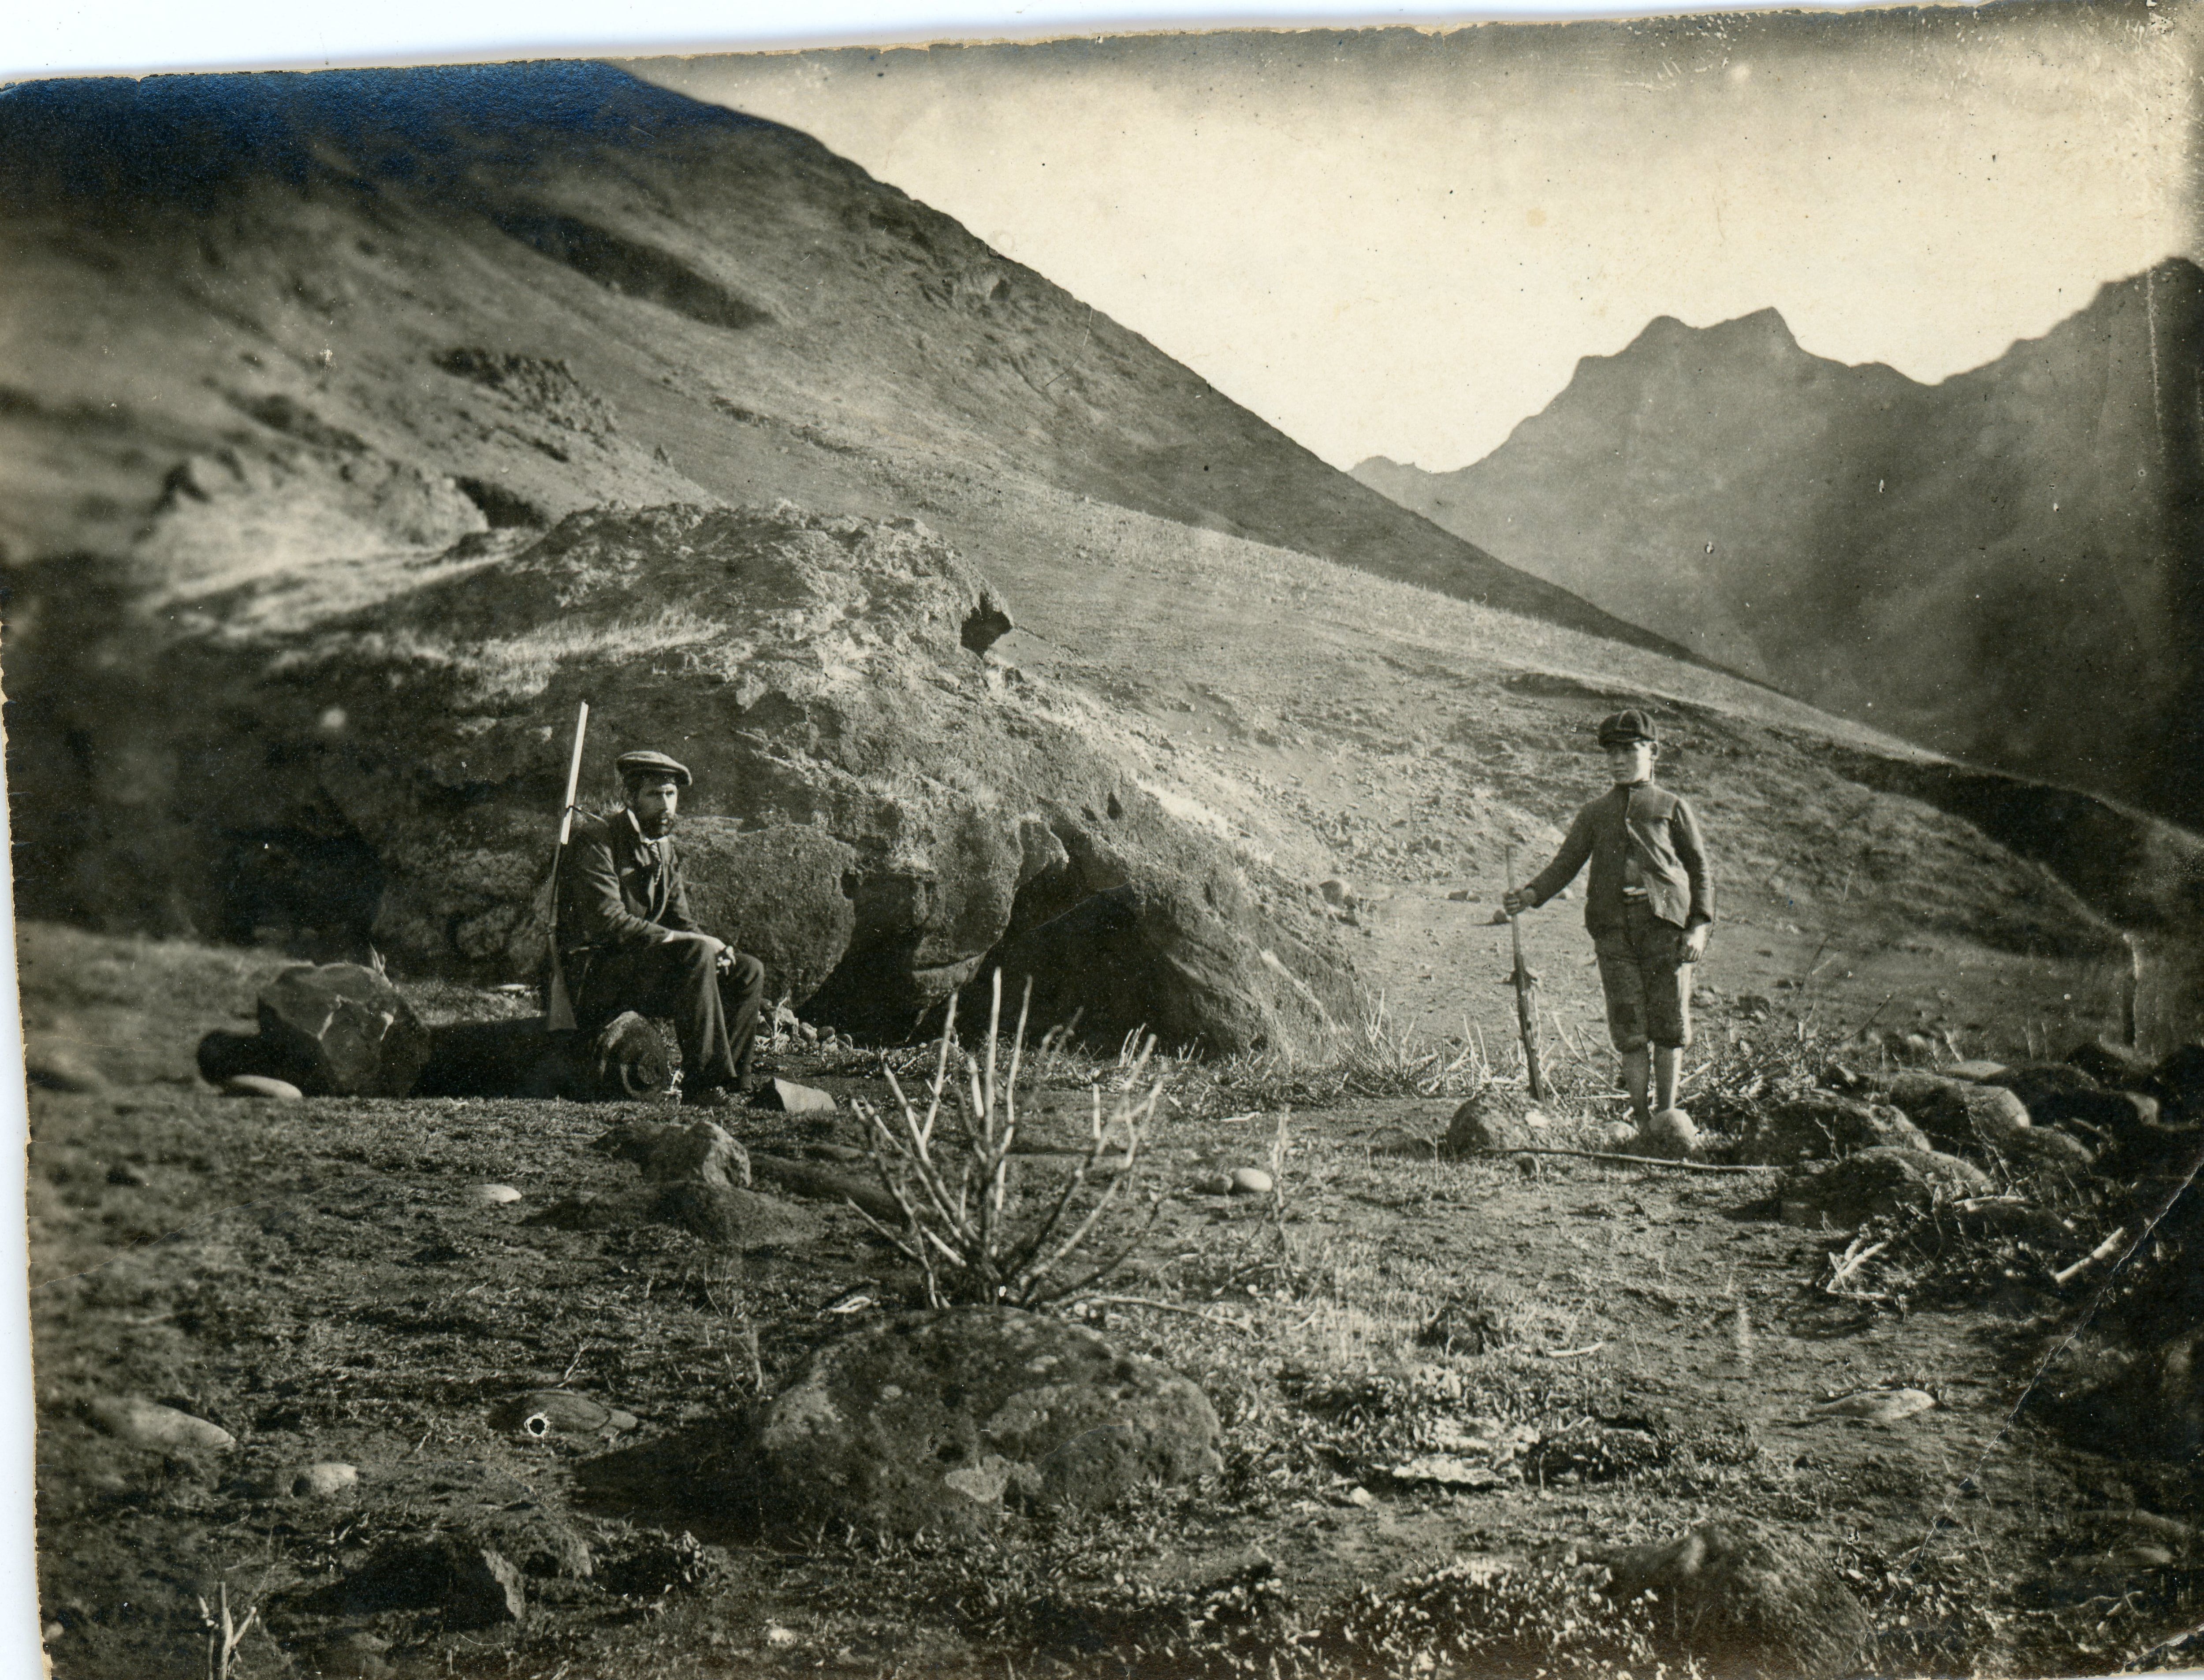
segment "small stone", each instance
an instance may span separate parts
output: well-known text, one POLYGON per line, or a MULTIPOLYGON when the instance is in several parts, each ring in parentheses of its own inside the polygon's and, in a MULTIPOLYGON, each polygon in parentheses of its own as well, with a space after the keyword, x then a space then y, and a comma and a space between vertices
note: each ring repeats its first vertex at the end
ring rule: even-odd
POLYGON ((358 1486, 359 1475, 356 1466, 339 1461, 322 1461, 301 1466, 290 1478, 288 1491, 292 1497, 304 1499, 327 1499, 358 1486))
POLYGON ((140 1446, 165 1450, 224 1450, 234 1446, 234 1437, 218 1426, 173 1408, 137 1398, 101 1398, 91 1401, 86 1410, 92 1421, 107 1433, 140 1446))
POLYGON ((628 1427, 633 1427, 633 1419, 583 1395, 563 1390, 538 1390, 512 1396, 492 1408, 489 1419, 494 1427, 541 1440, 554 1434, 594 1438, 620 1428, 617 1418, 628 1417, 628 1427))
POLYGON ((1689 1155, 1698 1146, 1699 1132, 1687 1112, 1674 1107, 1659 1111, 1651 1115, 1639 1136, 1640 1145, 1646 1153, 1680 1159, 1689 1155))
POLYGON ((1333 877, 1325 880, 1319 883, 1318 890, 1327 904, 1342 908, 1353 908, 1359 901, 1359 896, 1349 884, 1342 879, 1333 877))
POLYGON ((1596 1141, 1611 1150, 1625 1149, 1635 1146, 1638 1141, 1638 1131, 1633 1125, 1626 1121, 1617 1121, 1609 1124, 1600 1130, 1596 1141))
POLYGON ((1377 1503, 1375 1496, 1365 1487, 1357 1485, 1348 1491, 1345 1497, 1348 1503, 1359 1508, 1368 1509, 1377 1503))
POLYGON ((1847 1396, 1817 1407, 1819 1416, 1853 1418, 1883 1424, 1892 1424, 1934 1406, 1935 1401, 1929 1393, 1914 1387, 1892 1390, 1874 1390, 1847 1396))
POLYGON ((482 1627, 524 1620, 526 1612, 525 1589, 522 1572, 499 1552, 487 1548, 454 1548, 444 1605, 449 1625, 462 1628, 482 1627))
POLYGON ((523 1200, 522 1193, 511 1185, 499 1183, 486 1183, 475 1186, 471 1193, 472 1201, 480 1205, 495 1207, 512 1204, 523 1200))
POLYGON ((791 1647, 798 1642, 799 1636, 792 1629, 776 1624, 768 1624, 765 1635, 767 1644, 776 1648, 791 1647))
POLYGON ((1460 1105, 1451 1119, 1443 1149, 1444 1155, 1456 1159, 1491 1152, 1534 1146, 1540 1141, 1536 1128, 1543 1119, 1526 1094, 1508 1087, 1490 1084, 1460 1105))
POLYGON ((29 1052, 26 1059, 26 1076, 32 1087, 63 1093, 96 1094, 108 1088, 104 1076, 71 1050, 56 1047, 41 1047, 29 1052))
POLYGON ((222 1093, 228 1096, 280 1101, 295 1101, 302 1100, 302 1093, 299 1087, 287 1081, 260 1075, 244 1074, 234 1076, 224 1081, 221 1088, 222 1093))
POLYGON ((1447 896, 1449 902, 1470 903, 1477 901, 1474 893, 1468 888, 1460 888, 1449 892, 1447 896))
POLYGON ((1268 1172, 1253 1167, 1240 1167, 1230 1171, 1228 1182, 1230 1193, 1246 1195, 1263 1195, 1271 1193, 1274 1187, 1272 1178, 1268 1172))
POLYGON ((1947 1077, 1980 1083, 1992 1081, 2009 1072, 2006 1065, 1992 1060, 1976 1060, 1954 1063, 1941 1071, 1947 1077))
POLYGON ((830 1115, 838 1112, 836 1101, 832 1095, 820 1089, 779 1078, 773 1078, 761 1095, 760 1107, 796 1115, 830 1115))
POLYGON ((2140 1086, 2149 1079, 2154 1071, 2151 1062, 2133 1048, 2101 1039, 2077 1046, 2065 1060, 2104 1085, 2114 1087, 2140 1086))

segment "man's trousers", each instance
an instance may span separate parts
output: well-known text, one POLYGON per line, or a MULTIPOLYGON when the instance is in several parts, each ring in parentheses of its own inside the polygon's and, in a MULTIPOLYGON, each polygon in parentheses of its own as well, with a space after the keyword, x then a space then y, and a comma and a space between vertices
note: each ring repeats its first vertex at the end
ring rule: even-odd
POLYGON ((684 1091, 690 1095, 717 1087, 738 1089, 749 1076, 765 976, 761 962, 747 953, 736 953, 731 970, 720 976, 708 945, 700 939, 679 937, 661 943, 594 951, 576 1007, 578 1026, 590 1032, 625 1010, 672 1020, 682 1058, 684 1091))

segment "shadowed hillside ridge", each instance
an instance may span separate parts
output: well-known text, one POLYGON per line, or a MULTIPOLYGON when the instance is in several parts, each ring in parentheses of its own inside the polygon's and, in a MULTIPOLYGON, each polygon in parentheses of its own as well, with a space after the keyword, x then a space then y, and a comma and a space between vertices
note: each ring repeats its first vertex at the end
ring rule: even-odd
POLYGON ((566 63, 28 84, 0 98, 0 181, 14 306, 37 343, 0 357, 0 419, 17 465, 0 470, 0 543, 21 559, 86 549, 149 555, 166 571, 225 573, 305 546, 288 525, 311 508, 324 556, 442 542, 531 514, 542 525, 590 503, 803 499, 809 507, 880 516, 879 457, 909 451, 1022 471, 1074 491, 1653 647, 1668 644, 1462 543, 1342 475, 1124 329, 799 133, 657 89, 607 65, 566 63), (605 434, 575 439, 512 400, 458 403, 435 359, 465 349, 558 357, 619 416, 605 434), (277 394, 319 430, 241 424, 277 394), (784 461, 791 435, 830 456, 790 483, 784 461))
POLYGON ((2182 258, 2100 288, 2086 309, 1982 367, 1925 386, 1882 365, 1851 366, 1803 351, 1772 309, 1700 330, 1662 317, 1616 356, 1585 358, 1564 392, 1480 463, 1436 474, 1373 459, 1355 475, 1443 525, 1597 603, 1828 709, 1881 723, 1945 752, 2113 795, 2194 826, 2204 817, 2204 784, 2189 773, 2204 736, 2204 603, 2195 567, 2204 467, 2197 442, 2204 276, 2182 258))

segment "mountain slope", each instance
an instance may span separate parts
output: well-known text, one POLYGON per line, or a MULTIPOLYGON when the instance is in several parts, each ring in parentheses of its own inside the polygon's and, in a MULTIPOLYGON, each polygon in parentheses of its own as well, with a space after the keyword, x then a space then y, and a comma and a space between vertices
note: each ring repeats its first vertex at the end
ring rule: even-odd
POLYGON ((1880 365, 1851 367, 1804 353, 1773 310, 1699 331, 1663 318, 1615 357, 1585 359, 1565 392, 1484 461, 1448 474, 1366 460, 1355 476, 1419 512, 1597 603, 1831 709, 1876 721, 1940 750, 2119 795, 2193 824, 2204 817, 2204 783, 2187 774, 2204 732, 2204 668, 2194 652, 2204 612, 2195 567, 2200 474, 2197 424, 2204 275, 2178 258, 2112 286, 2042 339, 2018 342, 1996 361, 1929 388, 1880 365))
MULTIPOLYGON (((1 95, 0 512, 10 551, 5 653, 19 911, 139 931, 260 934, 262 899, 406 864, 361 811, 400 793, 462 835, 494 816, 507 836, 474 858, 477 916, 512 915, 539 864, 535 827, 564 785, 564 729, 604 647, 504 612, 495 580, 563 517, 684 503, 824 531, 849 518, 953 547, 1018 623, 957 673, 979 698, 1036 680, 1065 725, 1127 768, 1125 806, 1208 834, 1278 904, 1346 873, 1363 903, 1335 908, 1368 985, 1403 1020, 1508 1042, 1510 1014, 1478 904, 1597 786, 1591 721, 1626 702, 1660 709, 1675 778, 1720 834, 1726 926, 1717 983, 1749 992, 1814 971, 1818 1019, 1947 1021, 1952 1030, 2098 1031, 2116 1017, 2113 923, 2151 940, 2157 1013, 2187 1023, 2197 864, 2191 839, 2099 802, 2047 831, 2025 787, 1967 782, 1894 739, 1685 659, 1505 567, 1306 458, 1146 346, 807 140, 584 66, 252 81, 225 101, 193 80, 1 95), (455 740, 426 756, 355 729, 406 709, 341 703, 299 654, 351 638, 361 668, 431 684, 441 660, 507 670, 512 691, 480 710, 496 762, 455 740), (1444 572, 1414 587, 1235 530, 1374 531, 1366 567, 1444 572), (477 579, 481 616, 444 627, 415 607, 477 579), (2012 994, 1938 996, 1958 972, 2012 994)), ((619 628, 649 711, 596 690, 591 752, 708 732, 720 767, 693 809, 759 847, 794 840, 812 814, 779 797, 778 751, 826 761, 856 747, 693 652, 700 626, 666 612, 619 628)), ((886 834, 839 894, 871 950, 959 917, 937 889, 967 830, 947 822, 934 834, 886 834)), ((972 809, 990 860, 1013 852, 998 779, 949 752, 933 769, 940 808, 972 809)), ((418 917, 405 959, 495 969, 475 919, 418 917)), ((1598 1007, 1589 968, 1555 961, 1549 999, 1579 1025, 1598 1007)), ((701 561, 677 539, 641 563, 637 595, 701 561)), ((803 627, 816 646, 877 632, 876 613, 803 627)), ((860 767, 907 810, 892 754, 860 767)), ((1560 910, 1538 942, 1586 955, 1560 910)), ((427 884, 456 871, 430 849, 410 876, 427 884)), ((828 659, 821 679, 850 682, 862 661, 828 659)), ((1082 828, 1117 822, 1106 797, 1082 828)))
POLYGON ((144 554, 172 581, 450 539, 485 525, 538 524, 602 501, 755 500, 787 492, 821 509, 867 513, 862 454, 880 449, 1024 472, 1059 487, 1218 531, 1256 537, 1457 595, 1650 645, 1641 632, 1434 528, 1336 472, 1114 323, 801 134, 656 89, 604 65, 561 65, 33 84, 0 95, 0 204, 5 204, 6 348, 0 351, 0 543, 19 561, 77 549, 144 554), (790 472, 790 431, 828 446, 790 472))

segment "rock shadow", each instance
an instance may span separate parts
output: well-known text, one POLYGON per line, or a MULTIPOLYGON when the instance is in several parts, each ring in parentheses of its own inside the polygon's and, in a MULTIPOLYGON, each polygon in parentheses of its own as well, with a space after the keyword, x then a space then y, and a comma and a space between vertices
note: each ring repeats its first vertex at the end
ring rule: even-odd
POLYGON ((750 1469, 751 1425, 739 1415, 683 1426, 665 1435, 600 1455, 576 1467, 572 1508, 582 1514, 666 1529, 685 1529, 706 1543, 728 1545, 754 1542, 766 1533, 771 1523, 762 1490, 750 1469))

